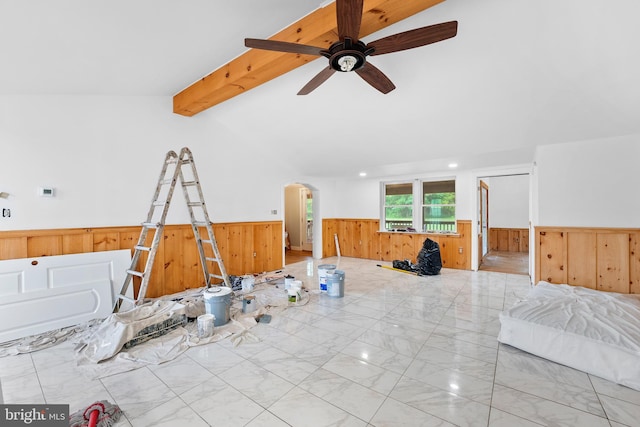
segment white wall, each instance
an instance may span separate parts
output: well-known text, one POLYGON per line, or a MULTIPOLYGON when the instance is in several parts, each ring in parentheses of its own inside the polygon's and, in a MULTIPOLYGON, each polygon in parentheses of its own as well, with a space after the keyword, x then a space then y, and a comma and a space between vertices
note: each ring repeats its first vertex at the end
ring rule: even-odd
POLYGON ((536 199, 534 215, 536 225, 551 226, 612 227, 624 227, 635 228, 640 227, 640 135, 620 137, 575 143, 538 146, 536 153, 536 165, 534 169, 535 189, 534 199, 536 199))
MULTIPOLYGON (((135 97, 22 96, 18 97, 0 97, 0 152, 3 160, 0 169, 0 192, 10 193, 8 199, 0 199, 0 208, 11 208, 11 218, 0 218, 0 230, 131 225, 139 224, 145 219, 166 152, 188 146, 193 152, 209 213, 213 222, 259 221, 280 219, 283 183, 288 180, 274 155, 266 155, 274 150, 259 141, 246 141, 212 116, 187 118, 171 113, 171 97, 135 97), (55 187, 56 198, 37 197, 37 188, 44 185, 55 187), (274 217, 270 212, 273 208, 279 211, 274 217)), ((182 194, 175 193, 167 223, 184 223, 189 221, 182 194)))
POLYGON ((529 175, 518 175, 516 176, 507 176, 493 177, 483 180, 489 184, 489 226, 495 228, 529 228, 529 175))

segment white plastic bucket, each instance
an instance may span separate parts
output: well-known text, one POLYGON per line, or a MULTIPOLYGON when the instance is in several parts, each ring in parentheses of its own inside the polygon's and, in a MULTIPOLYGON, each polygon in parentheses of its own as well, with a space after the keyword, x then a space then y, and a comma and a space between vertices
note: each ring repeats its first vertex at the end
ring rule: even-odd
POLYGON ((214 325, 217 326, 225 325, 230 319, 231 295, 232 291, 231 288, 220 286, 215 286, 205 290, 204 293, 205 310, 207 314, 213 314, 215 317, 214 325))
POLYGON ((335 297, 344 297, 345 272, 341 270, 336 270, 332 273, 327 274, 327 292, 328 296, 335 297))
POLYGON ((318 266, 318 272, 319 288, 321 292, 327 292, 327 274, 333 273, 336 268, 336 265, 328 264, 323 264, 318 266))
POLYGON ((211 337, 213 334, 215 320, 215 316, 212 314, 204 314, 197 317, 197 324, 198 336, 201 338, 211 337))

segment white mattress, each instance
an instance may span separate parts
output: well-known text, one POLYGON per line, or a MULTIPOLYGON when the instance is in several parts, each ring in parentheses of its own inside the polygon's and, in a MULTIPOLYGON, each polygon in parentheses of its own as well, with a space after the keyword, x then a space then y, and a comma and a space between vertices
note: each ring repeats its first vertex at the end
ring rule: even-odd
POLYGON ((635 389, 640 391, 640 296, 605 292, 567 285, 556 285, 540 281, 528 294, 526 298, 500 314, 501 328, 498 341, 553 361, 635 389))

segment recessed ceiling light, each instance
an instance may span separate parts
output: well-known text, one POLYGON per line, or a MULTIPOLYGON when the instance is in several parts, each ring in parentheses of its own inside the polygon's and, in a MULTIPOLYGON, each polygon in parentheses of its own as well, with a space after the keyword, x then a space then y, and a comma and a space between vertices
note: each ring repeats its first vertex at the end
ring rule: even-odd
POLYGON ((368 174, 365 172, 360 172, 359 175, 360 177, 364 177, 368 174))
POLYGON ((451 168, 457 168, 458 166, 458 164, 456 163, 449 163, 448 167, 451 168))

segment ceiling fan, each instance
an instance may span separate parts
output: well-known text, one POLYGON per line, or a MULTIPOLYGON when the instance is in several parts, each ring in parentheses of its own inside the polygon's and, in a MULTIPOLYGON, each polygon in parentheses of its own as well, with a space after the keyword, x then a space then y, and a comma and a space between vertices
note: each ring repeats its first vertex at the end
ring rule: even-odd
POLYGON ((297 95, 307 95, 322 84, 337 71, 344 72, 354 71, 369 84, 386 95, 396 87, 384 73, 367 61, 366 57, 390 53, 414 48, 437 42, 454 37, 457 33, 457 20, 424 27, 396 34, 379 39, 366 44, 359 40, 359 35, 363 9, 363 0, 336 0, 337 25, 339 40, 332 44, 328 49, 302 44, 281 41, 245 38, 245 47, 308 55, 324 56, 329 59, 329 66, 321 71, 299 91, 297 95))

